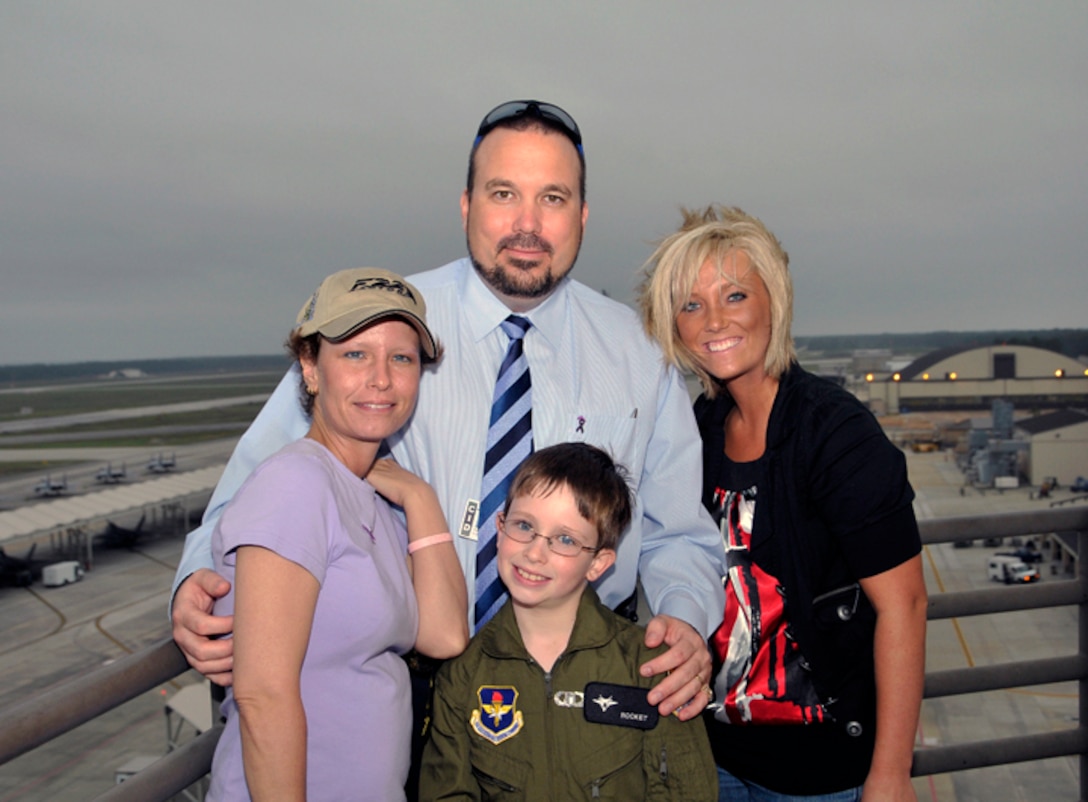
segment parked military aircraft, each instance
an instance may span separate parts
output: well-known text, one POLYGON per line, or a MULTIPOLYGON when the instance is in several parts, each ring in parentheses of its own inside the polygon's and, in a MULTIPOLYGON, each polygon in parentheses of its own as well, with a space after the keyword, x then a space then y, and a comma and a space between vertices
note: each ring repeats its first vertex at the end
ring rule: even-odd
POLYGON ((99 469, 95 476, 96 482, 107 484, 114 484, 122 482, 127 477, 127 471, 124 462, 119 468, 115 468, 110 463, 99 469))
POLYGON ((65 474, 60 480, 53 480, 49 474, 44 479, 37 484, 33 489, 35 495, 41 497, 53 497, 62 495, 68 492, 68 482, 65 474))
POLYGON ((107 521, 107 527, 105 531, 95 537, 95 543, 105 548, 133 548, 142 536, 147 533, 143 529, 146 517, 146 512, 139 520, 135 528, 131 529, 118 525, 111 521, 107 521))
POLYGON ((37 544, 33 544, 23 558, 8 556, 0 546, 0 586, 25 587, 31 585, 34 580, 40 578, 45 561, 32 559, 37 544))
POLYGON ((176 466, 176 457, 174 452, 167 456, 160 452, 158 455, 152 456, 147 465, 147 471, 154 473, 164 473, 173 470, 176 466))
POLYGON ((0 586, 25 587, 30 585, 34 579, 26 560, 7 556, 4 550, 0 547, 0 586))

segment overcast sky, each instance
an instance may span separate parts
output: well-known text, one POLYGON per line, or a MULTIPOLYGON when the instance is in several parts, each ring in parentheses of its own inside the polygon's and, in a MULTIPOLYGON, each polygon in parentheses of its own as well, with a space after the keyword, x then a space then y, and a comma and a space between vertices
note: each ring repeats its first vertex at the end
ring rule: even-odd
POLYGON ((465 251, 458 207, 469 147, 482 114, 504 100, 531 97, 557 102, 577 119, 585 136, 590 214, 576 277, 628 302, 652 242, 677 226, 680 206, 725 202, 760 216, 789 250, 796 291, 794 335, 1086 326, 1088 283, 1088 3, 844 2, 430 2, 88 2, 4 0, 0 10, 0 364, 277 352, 301 304, 326 273, 367 264, 410 274, 461 257, 465 251))

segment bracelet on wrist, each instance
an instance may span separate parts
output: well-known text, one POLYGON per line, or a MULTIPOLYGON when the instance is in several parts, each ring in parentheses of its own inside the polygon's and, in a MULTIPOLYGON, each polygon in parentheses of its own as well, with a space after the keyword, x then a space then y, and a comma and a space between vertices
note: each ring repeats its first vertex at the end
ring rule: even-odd
POLYGON ((452 533, 447 532, 443 532, 415 540, 409 543, 407 549, 409 555, 427 547, 453 541, 452 533))

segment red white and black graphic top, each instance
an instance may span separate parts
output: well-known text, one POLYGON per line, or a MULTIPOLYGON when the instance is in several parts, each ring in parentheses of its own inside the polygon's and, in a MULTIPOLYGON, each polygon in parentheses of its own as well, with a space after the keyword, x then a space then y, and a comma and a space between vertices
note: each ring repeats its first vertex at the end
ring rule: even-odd
POLYGON ((757 487, 753 484, 744 490, 715 489, 712 514, 719 524, 726 560, 724 621, 709 641, 718 670, 714 680, 715 720, 727 724, 791 725, 825 721, 826 716, 813 687, 798 644, 790 637, 787 600, 781 583, 753 560, 750 549, 752 528, 757 500, 757 487))

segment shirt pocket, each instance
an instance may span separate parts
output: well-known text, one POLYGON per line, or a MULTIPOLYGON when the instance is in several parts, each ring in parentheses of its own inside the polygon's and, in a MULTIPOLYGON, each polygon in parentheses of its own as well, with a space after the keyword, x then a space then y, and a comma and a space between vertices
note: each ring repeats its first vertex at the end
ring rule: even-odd
POLYGON ((497 747, 488 746, 487 748, 473 749, 471 757, 473 775, 481 791, 481 799, 499 802, 506 800, 519 800, 525 797, 530 768, 527 763, 505 754, 497 747))
POLYGON ((569 426, 566 432, 560 431, 556 442, 568 441, 585 442, 599 447, 625 468, 629 475, 636 481, 642 472, 646 449, 640 446, 641 433, 640 418, 647 413, 633 408, 631 413, 627 416, 601 413, 569 411, 567 415, 569 426))
POLYGON ((818 595, 812 600, 812 614, 814 628, 821 641, 820 648, 826 643, 831 645, 833 653, 847 655, 863 655, 871 650, 872 634, 875 627, 875 611, 858 583, 854 582, 818 595))
POLYGON ((811 667, 812 681, 831 719, 847 723, 849 732, 854 735, 857 729, 849 724, 854 721, 871 724, 875 708, 874 640, 876 612, 859 584, 855 582, 818 595, 812 602, 812 621, 813 637, 804 652, 811 667))
POLYGON ((697 718, 687 722, 671 721, 667 740, 660 736, 648 737, 643 750, 642 762, 646 780, 646 789, 642 799, 646 802, 717 802, 719 793, 717 772, 703 722, 697 718))
POLYGON ((606 743, 595 750, 587 752, 573 761, 572 772, 579 786, 585 790, 586 798, 605 800, 641 800, 646 792, 642 761, 642 731, 632 728, 614 727, 606 725, 595 725, 601 728, 602 738, 606 743))

